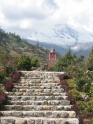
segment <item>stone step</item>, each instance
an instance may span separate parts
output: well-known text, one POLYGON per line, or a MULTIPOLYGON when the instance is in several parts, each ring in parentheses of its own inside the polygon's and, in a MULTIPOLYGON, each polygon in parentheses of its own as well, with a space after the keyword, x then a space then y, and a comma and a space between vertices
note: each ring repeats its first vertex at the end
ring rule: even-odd
POLYGON ((26 76, 20 78, 19 80, 23 81, 24 80, 28 80, 26 79, 31 80, 42 80, 40 81, 45 80, 51 80, 58 81, 59 80, 58 76, 47 76, 41 75, 43 76, 35 77, 30 76, 26 77, 26 76))
POLYGON ((60 92, 53 92, 55 93, 49 92, 44 92, 46 93, 40 92, 4 92, 8 95, 12 95, 19 96, 23 95, 24 96, 35 96, 33 95, 40 96, 52 96, 50 95, 57 96, 63 96, 67 94, 64 92, 58 93, 60 92))
POLYGON ((24 77, 21 77, 19 81, 16 83, 14 83, 14 87, 12 91, 13 92, 6 92, 7 95, 8 93, 8 99, 6 105, 2 105, 0 108, 1 109, 0 114, 0 124, 79 124, 79 121, 74 110, 73 112, 71 109, 71 105, 69 100, 67 100, 67 94, 64 89, 60 88, 60 81, 57 75, 62 73, 56 72, 58 73, 52 72, 44 72, 38 71, 40 72, 34 71, 23 71, 24 75, 24 77))
POLYGON ((8 116, 21 117, 41 117, 54 118, 75 118, 76 117, 76 113, 73 111, 0 111, 0 114, 3 116, 8 116))
POLYGON ((63 100, 67 98, 67 96, 8 96, 8 100, 16 101, 21 100, 25 100, 23 101, 30 100, 38 100, 36 101, 41 100, 63 100))
POLYGON ((15 87, 16 85, 19 86, 51 86, 51 87, 55 86, 59 86, 61 84, 57 83, 33 83, 27 82, 23 83, 17 82, 19 83, 14 83, 15 87))
POLYGON ((43 110, 48 111, 58 111, 67 110, 71 110, 71 106, 73 105, 64 106, 60 105, 57 106, 57 105, 52 106, 54 105, 42 105, 44 106, 40 105, 39 106, 31 105, 3 105, 0 109, 3 111, 8 110, 9 111, 13 110, 18 111, 45 111, 43 110))
POLYGON ((27 117, 23 118, 8 116, 10 117, 6 116, 8 117, 1 117, 0 120, 1 123, 0 124, 79 124, 79 122, 77 118, 54 118, 40 117, 27 117))
POLYGON ((29 79, 23 79, 19 80, 21 84, 22 83, 57 83, 58 81, 59 80, 49 79, 45 79, 47 80, 43 79, 45 80, 37 79, 33 79, 27 78, 29 79))
POLYGON ((26 78, 31 77, 38 77, 36 78, 41 77, 45 77, 49 78, 53 77, 57 77, 58 74, 62 74, 64 73, 59 73, 53 72, 55 73, 51 72, 42 72, 40 71, 36 72, 32 71, 34 72, 29 72, 27 73, 21 72, 24 73, 24 76, 22 76, 26 78))
POLYGON ((48 76, 41 75, 37 77, 35 76, 30 76, 26 77, 26 76, 20 78, 20 80, 24 80, 28 79, 33 80, 41 80, 48 79, 46 80, 51 79, 52 79, 56 81, 57 80, 58 80, 60 79, 56 76, 52 76, 54 75, 48 76))
POLYGON ((61 88, 60 84, 59 86, 54 86, 50 87, 52 86, 48 85, 43 86, 45 85, 41 86, 43 85, 39 86, 21 86, 15 85, 14 88, 19 89, 60 89, 61 88))
POLYGON ((33 93, 34 91, 34 93, 38 92, 49 93, 47 92, 53 93, 57 92, 62 93, 64 92, 64 89, 59 88, 61 89, 53 89, 55 88, 51 89, 46 88, 48 89, 41 88, 43 89, 40 88, 36 89, 30 88, 32 89, 24 89, 20 88, 22 89, 18 89, 14 88, 16 89, 12 89, 12 91, 19 92, 28 92, 33 93))
POLYGON ((42 100, 44 101, 40 100, 42 101, 37 100, 39 101, 34 100, 36 101, 27 100, 25 101, 23 100, 19 101, 15 101, 7 100, 7 105, 65 105, 63 106, 68 105, 70 105, 70 101, 68 100, 42 100))
POLYGON ((33 76, 30 76, 26 77, 28 76, 24 76, 20 78, 20 80, 33 79, 42 79, 42 76, 35 76, 31 77, 33 76))
POLYGON ((33 75, 39 76, 39 74, 41 74, 45 75, 45 74, 49 75, 53 75, 64 74, 64 72, 55 72, 51 71, 53 72, 49 71, 51 72, 47 71, 41 71, 43 70, 39 71, 36 70, 32 71, 20 71, 25 75, 30 75, 28 76, 33 75))

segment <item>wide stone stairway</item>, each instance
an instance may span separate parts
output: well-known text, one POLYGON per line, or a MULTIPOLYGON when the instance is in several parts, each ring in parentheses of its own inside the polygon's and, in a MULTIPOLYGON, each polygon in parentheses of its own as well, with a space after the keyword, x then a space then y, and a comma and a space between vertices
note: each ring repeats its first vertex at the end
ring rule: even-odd
POLYGON ((23 71, 24 77, 21 77, 19 81, 20 82, 15 83, 15 85, 11 92, 6 92, 8 95, 8 99, 7 104, 2 106, 2 110, 0 112, 0 124, 79 124, 79 120, 76 118, 76 114, 75 111, 70 110, 71 106, 69 101, 65 98, 67 98, 66 93, 64 90, 65 89, 60 88, 59 82, 60 82, 57 76, 57 75, 61 73, 57 72, 49 72, 31 71, 23 71))

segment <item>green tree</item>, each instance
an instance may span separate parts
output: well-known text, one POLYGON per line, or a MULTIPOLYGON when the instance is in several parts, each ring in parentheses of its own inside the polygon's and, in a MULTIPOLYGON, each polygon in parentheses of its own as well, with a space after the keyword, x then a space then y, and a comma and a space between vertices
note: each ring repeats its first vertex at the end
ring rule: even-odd
POLYGON ((40 62, 38 57, 37 56, 33 56, 31 59, 31 63, 32 67, 40 67, 40 62))
POLYGON ((54 66, 54 70, 57 71, 63 71, 68 72, 72 70, 78 70, 80 66, 81 67, 82 66, 83 68, 82 64, 83 66, 83 62, 84 56, 77 57, 76 53, 72 54, 71 50, 69 49, 67 53, 60 57, 58 59, 55 65, 54 66))
POLYGON ((31 70, 31 58, 30 57, 23 54, 19 56, 18 65, 18 69, 26 70, 28 70, 26 71, 31 70))
POLYGON ((54 67, 54 70, 57 71, 64 71, 68 66, 72 64, 72 59, 73 57, 71 53, 71 52, 70 48, 67 53, 64 55, 58 58, 58 59, 54 67))
POLYGON ((89 70, 93 71, 93 46, 85 62, 86 66, 89 70))

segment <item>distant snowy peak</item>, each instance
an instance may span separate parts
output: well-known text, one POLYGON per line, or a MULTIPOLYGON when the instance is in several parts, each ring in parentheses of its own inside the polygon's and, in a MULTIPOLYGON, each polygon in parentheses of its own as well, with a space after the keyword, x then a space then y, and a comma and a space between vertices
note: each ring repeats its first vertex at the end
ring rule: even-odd
POLYGON ((52 38, 50 36, 41 32, 36 32, 32 34, 27 38, 29 39, 37 41, 45 42, 46 40, 46 43, 48 39, 48 41, 52 38))
POLYGON ((54 31, 57 35, 58 36, 61 38, 67 38, 68 39, 73 38, 77 41, 78 41, 79 33, 68 26, 66 25, 64 25, 63 29, 60 24, 60 28, 59 25, 54 26, 57 28, 54 28, 54 31))
POLYGON ((93 42, 82 43, 78 42, 78 43, 72 45, 71 48, 73 51, 86 50, 91 50, 92 46, 93 46, 93 42))
MULTIPOLYGON (((93 42, 93 34, 92 34, 89 32, 83 29, 81 31, 81 29, 79 30, 78 28, 78 30, 72 27, 65 24, 58 24, 56 25, 55 25, 50 28, 46 27, 48 28, 43 28, 43 30, 41 30, 38 32, 36 32, 32 34, 28 37, 28 39, 37 41, 49 43, 54 44, 65 46, 69 45, 70 46, 71 46, 76 43, 81 42, 79 43, 93 42)), ((79 46, 76 47, 72 49, 79 49, 79 46)))

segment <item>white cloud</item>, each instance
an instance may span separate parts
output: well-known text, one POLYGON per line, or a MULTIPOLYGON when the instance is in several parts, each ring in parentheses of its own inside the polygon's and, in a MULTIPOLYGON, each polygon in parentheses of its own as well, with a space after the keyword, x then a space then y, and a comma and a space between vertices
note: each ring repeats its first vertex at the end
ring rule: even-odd
POLYGON ((10 32, 14 32, 20 35, 22 36, 20 37, 28 37, 28 35, 32 32, 36 30, 37 31, 42 30, 43 27, 49 27, 50 29, 51 25, 64 23, 70 24, 76 27, 84 27, 85 29, 90 31, 93 32, 93 9, 92 4, 93 6, 93 0, 0 0, 0 27, 5 29, 5 30, 10 32), (25 31, 25 36, 24 34, 25 31))
POLYGON ((29 28, 30 23, 29 22, 28 20, 24 20, 20 22, 20 28, 29 28))

